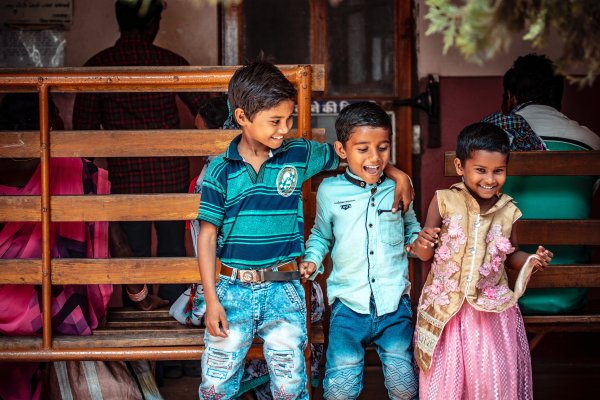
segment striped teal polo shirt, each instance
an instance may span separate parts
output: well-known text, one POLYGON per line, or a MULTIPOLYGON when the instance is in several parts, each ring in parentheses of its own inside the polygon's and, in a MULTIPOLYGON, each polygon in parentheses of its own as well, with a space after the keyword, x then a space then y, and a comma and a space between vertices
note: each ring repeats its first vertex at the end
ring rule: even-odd
POLYGON ((304 227, 301 196, 303 182, 323 170, 331 170, 337 168, 339 160, 332 145, 301 139, 292 139, 284 141, 281 147, 272 151, 271 157, 263 164, 257 174, 251 165, 245 162, 239 154, 237 148, 241 135, 233 140, 224 154, 217 157, 210 163, 203 183, 200 207, 199 220, 208 222, 220 229, 222 236, 218 244, 217 255, 224 264, 241 269, 260 269, 291 260, 303 254, 304 248, 304 227))

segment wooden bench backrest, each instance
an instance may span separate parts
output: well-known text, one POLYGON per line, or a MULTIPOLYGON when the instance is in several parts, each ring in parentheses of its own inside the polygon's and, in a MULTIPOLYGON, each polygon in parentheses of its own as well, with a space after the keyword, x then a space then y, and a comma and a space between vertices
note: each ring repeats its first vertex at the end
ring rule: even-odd
MULTIPOLYGON (((97 221, 188 220, 196 217, 200 195, 189 194, 116 195, 98 196, 49 196, 49 158, 56 157, 194 156, 219 155, 240 131, 211 130, 125 131, 49 131, 48 92, 226 92, 229 80, 238 67, 147 67, 125 68, 78 68, 15 70, 2 70, 0 77, 0 92, 38 92, 40 101, 40 132, 0 132, 0 158, 37 157, 41 159, 42 192, 40 196, 0 196, 0 222, 13 221, 40 221, 42 225, 43 254, 41 259, 0 259, 0 284, 34 284, 42 286, 43 332, 40 351, 0 350, 0 359, 38 360, 79 359, 112 359, 157 358, 160 351, 167 355, 184 354, 186 348, 97 349, 57 350, 53 348, 50 315, 51 285, 65 284, 180 283, 200 282, 196 259, 191 258, 65 259, 51 259, 49 245, 50 221, 97 221)), ((298 90, 297 104, 298 126, 288 136, 312 138, 310 109, 311 91, 324 91, 324 65, 310 65, 288 66, 278 66, 298 90)), ((304 213, 311 215, 310 182, 302 189, 309 209, 304 213)), ((323 131, 316 130, 320 137, 324 136, 323 131)), ((312 223, 307 223, 308 230, 312 223)))
MULTIPOLYGON (((600 176, 600 151, 528 151, 526 152, 511 152, 507 175, 520 176, 600 176)), ((600 245, 600 220, 560 220, 556 219, 532 220, 522 219, 517 222, 518 244, 541 244, 545 246, 558 245, 589 245, 596 246, 600 245)), ((528 286, 534 288, 567 287, 600 287, 600 265, 589 265, 561 265, 551 266, 542 273, 533 275, 528 286)), ((454 165, 455 152, 445 152, 445 176, 457 176, 454 165)))

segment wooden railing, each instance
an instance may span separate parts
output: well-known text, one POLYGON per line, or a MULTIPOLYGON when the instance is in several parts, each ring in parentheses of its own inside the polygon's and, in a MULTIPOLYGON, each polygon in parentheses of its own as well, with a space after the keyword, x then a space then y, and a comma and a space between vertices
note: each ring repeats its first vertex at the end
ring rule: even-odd
MULTIPOLYGON (((226 91, 230 79, 237 67, 148 67, 144 68, 113 68, 2 70, 0 74, 0 92, 38 92, 40 101, 40 132, 0 132, 0 158, 40 157, 42 187, 40 196, 0 196, 0 222, 13 221, 42 222, 42 259, 0 259, 0 284, 33 284, 42 286, 42 309, 43 321, 41 337, 0 337, 0 360, 37 361, 75 360, 198 359, 203 351, 202 334, 192 329, 193 334, 185 335, 179 331, 184 328, 166 316, 166 311, 146 312, 145 321, 138 321, 140 313, 113 312, 109 314, 107 327, 97 330, 89 337, 53 336, 51 326, 51 286, 68 284, 181 283, 200 282, 197 260, 190 258, 53 259, 50 255, 50 222, 81 221, 99 221, 184 220, 196 218, 200 195, 189 194, 115 195, 99 196, 51 196, 49 190, 49 158, 54 157, 196 156, 219 155, 240 131, 210 130, 126 131, 69 131, 49 132, 48 92, 157 92, 226 91), (127 326, 142 326, 148 328, 138 338, 128 334, 127 326), (157 337, 157 331, 162 331, 164 335, 157 337)), ((322 65, 303 65, 299 66, 279 66, 283 73, 297 87, 298 124, 290 135, 310 139, 313 135, 310 116, 311 92, 324 90, 324 69, 322 65)), ((303 187, 308 229, 312 226, 312 199, 309 182, 303 187)), ((323 335, 321 329, 311 333, 308 323, 310 340, 323 343, 323 335)), ((248 357, 261 357, 261 347, 253 346, 248 357)))

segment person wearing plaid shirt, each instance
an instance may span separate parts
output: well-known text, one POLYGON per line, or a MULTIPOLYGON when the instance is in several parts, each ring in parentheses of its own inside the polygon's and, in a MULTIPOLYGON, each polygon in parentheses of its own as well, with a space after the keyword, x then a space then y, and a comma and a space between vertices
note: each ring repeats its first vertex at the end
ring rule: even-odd
MULTIPOLYGON (((175 93, 83 93, 76 96, 73 115, 73 128, 77 130, 131 130, 154 129, 179 129, 180 125, 175 93)), ((86 62, 85 67, 116 66, 189 66, 185 59, 174 52, 152 45, 158 32, 162 12, 166 4, 161 0, 146 0, 130 1, 118 0, 114 5, 121 34, 115 45, 100 52, 86 62)), ((186 193, 189 180, 189 160, 184 157, 128 157, 128 158, 108 158, 108 167, 112 193, 123 194, 150 193, 186 193)), ((158 241, 157 256, 185 256, 184 237, 184 221, 155 221, 158 241)), ((151 250, 151 221, 121 223, 135 257, 149 257, 151 250)), ((161 285, 159 295, 173 302, 183 291, 186 285, 161 285)), ((205 94, 177 93, 194 115, 205 94)), ((128 303, 127 295, 123 299, 128 303)))

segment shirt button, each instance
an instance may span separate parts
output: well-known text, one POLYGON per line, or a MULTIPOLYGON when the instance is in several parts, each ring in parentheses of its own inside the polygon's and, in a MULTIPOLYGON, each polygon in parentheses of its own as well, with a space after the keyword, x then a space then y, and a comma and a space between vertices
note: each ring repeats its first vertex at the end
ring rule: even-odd
POLYGON ((372 255, 374 254, 374 251, 369 251, 369 254, 372 255))
POLYGON ((373 224, 371 223, 369 223, 368 227, 371 228, 373 227, 373 224))
POLYGON ((371 206, 374 207, 375 207, 375 203, 371 203, 371 206))
POLYGON ((371 281, 373 284, 375 282, 375 278, 372 278, 371 281))

